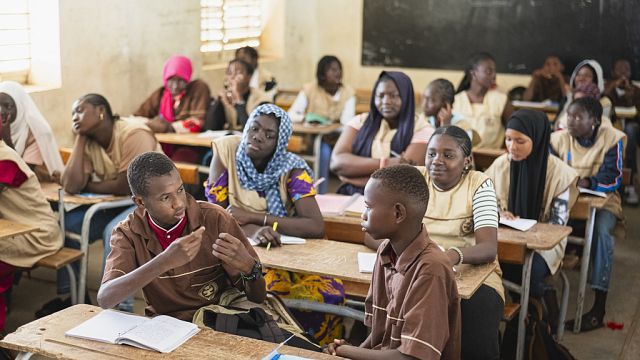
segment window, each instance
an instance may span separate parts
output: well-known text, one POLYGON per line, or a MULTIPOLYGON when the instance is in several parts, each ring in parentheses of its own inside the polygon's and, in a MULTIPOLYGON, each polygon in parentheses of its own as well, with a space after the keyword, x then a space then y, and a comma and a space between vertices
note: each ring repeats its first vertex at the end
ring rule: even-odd
POLYGON ((12 0, 10 1, 0 1, 0 77, 4 80, 14 80, 25 83, 31 64, 30 37, 29 5, 28 0, 12 0))
POLYGON ((262 30, 262 19, 261 0, 201 0, 201 52, 205 53, 218 53, 228 50, 234 50, 238 48, 246 46, 257 47, 260 43, 260 38, 262 30))

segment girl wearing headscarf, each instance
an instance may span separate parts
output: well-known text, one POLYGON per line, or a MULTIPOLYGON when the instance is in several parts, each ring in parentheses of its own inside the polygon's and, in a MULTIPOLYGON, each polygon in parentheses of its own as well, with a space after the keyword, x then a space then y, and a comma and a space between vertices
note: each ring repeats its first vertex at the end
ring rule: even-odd
MULTIPOLYGON (((257 107, 249 116, 242 136, 226 136, 212 141, 213 156, 209 179, 205 186, 205 194, 210 202, 223 206, 232 214, 252 241, 264 245, 280 245, 280 234, 309 238, 321 238, 324 234, 324 222, 315 198, 316 191, 312 184, 312 171, 302 158, 287 151, 288 142, 292 132, 292 123, 287 113, 273 104, 265 104, 257 107), (277 231, 272 225, 277 222, 277 231)), ((344 286, 340 280, 320 276, 299 274, 282 271, 270 270, 266 275, 267 289, 286 297, 325 302, 338 305, 344 302, 344 286)), ((302 325, 323 343, 341 336, 341 318, 321 313, 295 313, 302 325)))
MULTIPOLYGON (((567 223, 570 210, 578 195, 576 184, 578 177, 577 172, 549 152, 549 147, 551 130, 547 116, 543 112, 523 109, 515 112, 508 121, 505 137, 507 153, 497 158, 485 172, 494 182, 502 217, 509 219, 520 218, 533 219, 541 222, 562 225, 567 223)), ((540 299, 545 293, 545 277, 556 272, 559 268, 563 258, 566 244, 566 238, 552 249, 543 251, 538 251, 534 254, 531 275, 531 296, 540 299)), ((514 281, 520 281, 521 266, 504 264, 504 277, 514 281)), ((547 308, 558 309, 554 291, 552 293, 547 308)))
POLYGON ((475 147, 497 149, 502 148, 504 132, 504 125, 513 111, 511 104, 506 94, 494 89, 496 78, 496 62, 490 54, 482 52, 472 56, 467 67, 463 78, 457 89, 453 106, 453 111, 461 115, 470 122, 473 129, 477 131, 481 140, 475 147))
MULTIPOLYGON (((589 96, 575 100, 568 108, 567 129, 554 132, 551 137, 551 149, 564 162, 576 170, 579 176, 578 186, 608 194, 608 200, 601 209, 595 212, 591 258, 591 277, 590 282, 595 294, 594 304, 590 311, 582 315, 580 331, 587 331, 602 327, 605 313, 607 295, 611 276, 615 238, 613 232, 618 220, 624 219, 621 204, 621 198, 618 192, 622 179, 622 168, 623 150, 626 145, 626 134, 612 127, 601 126, 602 108, 601 103, 589 96)), ((573 328, 573 320, 567 323, 567 327, 573 328)))
POLYGON ((372 173, 380 167, 405 163, 417 164, 423 161, 426 145, 433 131, 424 120, 420 121, 416 119, 415 108, 415 100, 412 82, 408 76, 402 72, 382 71, 373 88, 369 112, 358 115, 347 124, 340 136, 334 149, 331 160, 331 170, 337 174, 343 183, 337 193, 348 194, 363 193, 365 185, 372 173))
POLYGON ((602 121, 604 126, 610 126, 611 122, 610 118, 613 105, 609 97, 603 96, 605 88, 605 82, 601 65, 596 60, 588 59, 582 61, 575 67, 570 79, 569 85, 571 90, 567 95, 565 102, 561 104, 559 112, 555 122, 556 129, 565 129, 567 126, 567 110, 569 105, 576 99, 585 96, 592 97, 600 101, 603 108, 603 116, 602 121))
POLYGON ((20 84, 12 81, 5 81, 0 83, 0 114, 3 124, 2 138, 7 145, 16 151, 35 173, 39 182, 59 182, 64 166, 59 153, 59 149, 51 128, 49 124, 40 112, 31 98, 20 84))

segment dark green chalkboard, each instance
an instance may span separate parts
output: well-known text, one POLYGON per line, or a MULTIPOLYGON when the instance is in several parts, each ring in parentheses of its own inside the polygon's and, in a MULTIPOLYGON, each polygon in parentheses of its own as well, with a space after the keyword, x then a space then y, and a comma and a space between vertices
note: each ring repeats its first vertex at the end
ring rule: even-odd
POLYGON ((576 63, 585 58, 594 58, 601 63, 607 76, 614 59, 622 57, 631 60, 636 80, 640 77, 640 0, 364 0, 362 65, 463 70, 469 55, 477 51, 487 51, 496 57, 499 72, 514 73, 528 73, 541 66, 546 54, 557 54, 564 62, 569 74, 576 63))

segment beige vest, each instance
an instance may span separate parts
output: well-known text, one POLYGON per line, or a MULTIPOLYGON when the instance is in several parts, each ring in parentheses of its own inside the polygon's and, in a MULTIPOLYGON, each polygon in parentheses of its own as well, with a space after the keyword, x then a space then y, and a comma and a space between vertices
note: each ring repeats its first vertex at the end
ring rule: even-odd
MULTIPOLYGON (((376 159, 391 157, 391 142, 398 129, 391 129, 386 119, 382 119, 380 127, 372 143, 371 154, 371 158, 376 159)), ((414 134, 419 131, 428 126, 428 123, 423 119, 416 116, 414 124, 414 134)), ((361 125, 364 125, 368 115, 368 113, 364 113, 357 115, 361 125)))
MULTIPOLYGON (((212 142, 212 147, 213 153, 217 155, 221 162, 228 172, 228 197, 230 205, 239 207, 245 210, 261 213, 267 213, 267 202, 265 198, 259 196, 258 192, 253 190, 247 189, 241 186, 237 173, 236 152, 241 140, 241 136, 234 135, 232 136, 227 136, 216 139, 212 142)), ((280 179, 280 195, 283 202, 288 213, 292 216, 294 208, 292 201, 288 198, 287 185, 288 174, 284 174, 280 179)))
POLYGON ((341 115, 346 102, 355 94, 354 90, 350 87, 342 85, 338 101, 334 101, 332 96, 321 87, 315 81, 304 85, 302 90, 307 98, 308 104, 305 113, 314 113, 327 118, 333 122, 340 122, 341 115))
MULTIPOLYGON (((115 179, 119 173, 118 171, 122 166, 122 150, 126 139, 137 131, 145 131, 154 136, 152 131, 145 125, 135 121, 129 121, 121 119, 114 122, 112 139, 108 149, 106 151, 100 144, 89 138, 85 146, 85 155, 90 161, 93 167, 93 171, 97 177, 102 181, 115 179)), ((156 144, 156 151, 162 152, 160 145, 156 144)))
POLYGON ((502 124, 502 115, 507 99, 506 95, 496 90, 489 90, 485 95, 482 104, 472 104, 470 101, 466 91, 461 92, 456 95, 453 107, 453 111, 465 117, 470 123, 473 128, 479 133, 480 141, 477 146, 479 148, 486 148, 499 149, 503 147, 504 139, 504 128, 502 124))
MULTIPOLYGON (((542 212, 536 221, 547 222, 550 215, 553 199, 569 189, 570 192, 568 210, 574 205, 578 195, 577 185, 578 175, 576 171, 563 162, 556 156, 550 155, 548 159, 543 198, 543 207, 542 212)), ((510 162, 507 154, 503 154, 494 161, 493 163, 485 172, 494 182, 496 192, 500 209, 504 211, 508 210, 508 203, 510 183, 510 162)), ((537 251, 544 259, 552 274, 556 272, 560 265, 563 258, 567 240, 565 238, 553 248, 545 251, 537 251)))
MULTIPOLYGON (((272 103, 273 101, 269 96, 259 89, 251 88, 250 94, 247 100, 246 104, 246 108, 248 115, 259 105, 264 102, 272 103)), ((237 124, 237 113, 235 107, 232 105, 227 104, 223 102, 226 120, 225 129, 237 131, 243 131, 243 125, 237 124)))
MULTIPOLYGON (((489 178, 481 172, 471 171, 465 175, 455 187, 447 191, 438 190, 429 176, 425 167, 418 167, 425 177, 429 188, 429 200, 426 213, 423 222, 427 229, 430 238, 444 248, 474 246, 476 242, 474 232, 472 199, 478 188, 489 178)), ((496 269, 483 283, 494 289, 504 299, 504 290, 501 279, 501 269, 496 258, 496 269)))
POLYGON ((19 188, 6 187, 0 194, 0 218, 19 223, 38 226, 38 230, 26 234, 0 239, 0 261, 4 262, 17 267, 30 268, 39 260, 56 252, 62 247, 63 241, 56 218, 42 191, 36 176, 16 152, 0 140, 0 159, 12 161, 19 165, 20 170, 26 174, 28 178, 19 188))
MULTIPOLYGON (((605 155, 618 141, 622 140, 623 144, 623 155, 626 144, 626 135, 622 132, 612 127, 600 127, 594 143, 590 148, 582 147, 577 140, 573 138, 567 130, 562 130, 552 133, 551 138, 551 145, 561 159, 577 171, 578 175, 582 178, 593 176, 597 174, 604 161, 605 155)), ((604 209, 611 212, 620 219, 623 219, 620 194, 615 190, 610 198, 603 208, 604 209)))

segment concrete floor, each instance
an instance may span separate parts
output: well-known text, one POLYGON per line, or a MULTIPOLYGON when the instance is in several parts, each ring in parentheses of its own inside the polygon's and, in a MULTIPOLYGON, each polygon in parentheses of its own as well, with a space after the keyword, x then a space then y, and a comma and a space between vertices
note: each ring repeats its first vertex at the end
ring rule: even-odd
MULTIPOLYGON (((617 240, 612 280, 605 321, 612 321, 624 323, 623 330, 613 330, 605 328, 577 335, 566 331, 563 343, 577 359, 617 359, 626 341, 638 341, 640 330, 635 330, 635 337, 627 339, 627 335, 634 333, 635 326, 631 326, 635 317, 635 325, 640 326, 640 275, 638 271, 638 259, 640 255, 640 208, 624 207, 627 223, 627 238, 617 240)), ((19 285, 13 289, 13 307, 7 318, 6 331, 11 332, 21 325, 34 320, 34 312, 47 302, 55 297, 55 272, 45 269, 38 269, 31 272, 31 278, 25 275, 19 285)), ((96 290, 99 285, 102 260, 102 243, 95 243, 90 248, 89 274, 87 282, 94 305, 96 290)), ((574 316, 579 271, 567 271, 571 286, 571 294, 567 318, 571 320, 574 316)), ((585 305, 585 311, 591 308, 592 301, 592 292, 588 290, 585 305)), ((139 295, 136 304, 136 312, 142 315, 144 304, 139 295)), ((640 359, 640 354, 625 357, 631 359, 640 359)), ((636 350, 640 349, 637 345, 636 350)))

